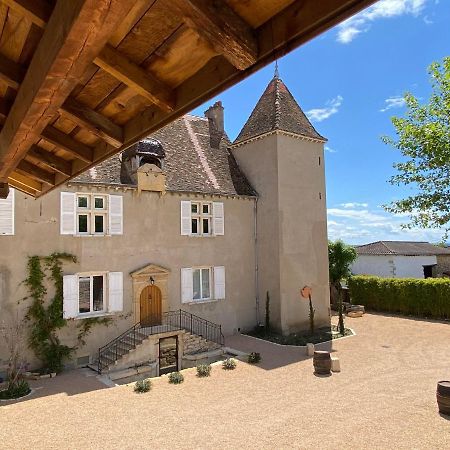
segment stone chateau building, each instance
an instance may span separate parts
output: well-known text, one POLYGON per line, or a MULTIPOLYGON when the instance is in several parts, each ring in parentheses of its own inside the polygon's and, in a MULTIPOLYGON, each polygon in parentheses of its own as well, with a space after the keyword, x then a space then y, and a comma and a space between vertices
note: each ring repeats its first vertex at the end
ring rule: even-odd
MULTIPOLYGON (((102 368, 125 367, 146 361, 160 374, 169 364, 188 365, 189 354, 213 350, 223 344, 223 336, 252 329, 265 318, 266 292, 270 297, 270 319, 273 327, 286 334, 308 328, 308 304, 299 294, 305 284, 312 287, 317 326, 329 323, 329 304, 324 156, 324 138, 316 132, 281 79, 274 76, 235 141, 231 143, 224 131, 224 113, 220 101, 209 108, 203 117, 185 115, 122 153, 107 160, 76 179, 36 200, 13 189, 8 198, 0 201, 0 317, 5 323, 18 312, 22 315, 27 302, 17 303, 27 293, 21 281, 26 277, 27 256, 65 252, 75 255, 79 262, 64 265, 64 297, 63 314, 69 323, 59 331, 63 344, 76 346, 79 320, 92 317, 112 317, 110 326, 94 326, 83 347, 78 348, 71 363, 78 366, 100 360, 102 368)), ((8 354, 3 342, 0 346, 0 370, 8 354)), ((32 366, 38 364, 29 351, 26 356, 32 366)))

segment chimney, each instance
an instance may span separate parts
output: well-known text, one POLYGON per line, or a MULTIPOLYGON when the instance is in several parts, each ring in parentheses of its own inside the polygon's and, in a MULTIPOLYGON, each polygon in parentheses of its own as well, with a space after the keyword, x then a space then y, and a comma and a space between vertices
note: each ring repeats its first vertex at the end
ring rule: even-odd
POLYGON ((224 132, 224 109, 222 105, 221 101, 217 101, 215 104, 207 109, 204 114, 208 118, 209 126, 210 140, 210 144, 211 148, 219 148, 220 142, 223 136, 224 132))

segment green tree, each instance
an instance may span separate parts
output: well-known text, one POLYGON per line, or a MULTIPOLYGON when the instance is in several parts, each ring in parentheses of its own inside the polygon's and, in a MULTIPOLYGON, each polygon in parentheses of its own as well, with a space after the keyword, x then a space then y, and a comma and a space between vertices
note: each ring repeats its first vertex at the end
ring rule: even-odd
POLYGON ((328 241, 329 272, 329 276, 330 284, 336 288, 340 293, 340 282, 344 279, 348 278, 351 274, 350 267, 357 257, 356 250, 351 246, 347 245, 341 240, 334 241, 328 241))
POLYGON ((389 212, 406 214, 410 216, 410 223, 403 225, 407 228, 417 227, 426 228, 442 228, 446 238, 450 227, 450 65, 450 57, 445 57, 441 63, 437 62, 430 65, 429 72, 431 80, 432 93, 427 104, 420 104, 419 99, 409 93, 405 94, 405 99, 407 110, 405 118, 393 117, 392 120, 397 136, 396 140, 389 137, 382 138, 385 143, 392 145, 401 151, 404 160, 393 165, 398 172, 390 179, 390 183, 398 186, 403 185, 412 188, 413 192, 410 196, 384 206, 389 212))
POLYGON ((341 281, 347 278, 351 275, 350 266, 357 257, 356 250, 351 246, 347 245, 340 240, 334 242, 330 241, 328 243, 329 270, 330 290, 332 303, 334 304, 338 303, 339 319, 339 330, 342 335, 344 335, 345 331, 341 290, 341 281))

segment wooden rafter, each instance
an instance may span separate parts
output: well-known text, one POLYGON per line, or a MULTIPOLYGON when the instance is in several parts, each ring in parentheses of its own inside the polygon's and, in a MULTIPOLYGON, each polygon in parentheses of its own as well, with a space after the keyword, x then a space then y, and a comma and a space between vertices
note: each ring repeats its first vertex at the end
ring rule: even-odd
POLYGON ((55 186, 55 175, 48 172, 29 162, 23 159, 16 168, 17 172, 29 177, 39 182, 47 184, 51 186, 55 186))
POLYGON ((78 159, 87 163, 93 162, 93 150, 89 147, 74 139, 70 136, 66 134, 54 127, 49 125, 43 131, 41 135, 45 140, 61 149, 62 149, 69 153, 74 157, 78 159))
POLYGON ((123 131, 121 127, 117 125, 108 118, 103 116, 99 113, 80 103, 74 99, 69 97, 64 103, 60 109, 62 113, 75 123, 85 128, 89 131, 101 138, 116 148, 120 147, 123 143, 123 131))
POLYGON ((28 152, 27 156, 39 162, 46 167, 55 171, 65 176, 70 176, 72 172, 72 167, 70 162, 63 159, 51 153, 36 145, 33 145, 28 152))
POLYGON ((27 176, 21 174, 14 170, 9 177, 9 182, 12 186, 22 190, 27 193, 30 193, 30 190, 38 193, 42 192, 43 188, 42 183, 39 182, 27 176))
POLYGON ((157 79, 116 50, 110 46, 107 45, 100 54, 94 61, 95 64, 131 88, 137 93, 148 99, 159 107, 166 111, 173 111, 175 102, 173 93, 170 89, 157 79))
POLYGON ((73 0, 69 2, 58 0, 31 61, 30 65, 0 134, 0 181, 5 180, 44 129, 66 99, 89 65, 102 49, 117 25, 126 15, 132 5, 118 0, 73 0))
POLYGON ((249 25, 241 18, 222 0, 173 0, 172 5, 179 9, 181 15, 186 24, 192 28, 210 44, 218 53, 223 54, 226 59, 238 69, 242 70, 247 68, 254 64, 257 60, 258 52, 258 46, 253 31, 249 25))
POLYGON ((52 10, 51 5, 44 0, 2 0, 3 4, 4 3, 16 11, 21 15, 29 19, 33 23, 41 28, 45 28, 46 24, 50 17, 52 10))

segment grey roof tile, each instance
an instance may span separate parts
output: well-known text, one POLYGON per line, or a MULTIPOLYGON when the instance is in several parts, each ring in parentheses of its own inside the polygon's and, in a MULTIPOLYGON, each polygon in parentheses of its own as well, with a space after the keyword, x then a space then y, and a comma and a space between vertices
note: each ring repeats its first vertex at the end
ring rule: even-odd
POLYGON ((270 82, 252 112, 249 118, 233 144, 241 143, 255 137, 277 130, 284 131, 306 137, 326 141, 315 129, 306 116, 282 80, 276 75, 270 82))

